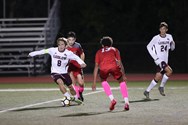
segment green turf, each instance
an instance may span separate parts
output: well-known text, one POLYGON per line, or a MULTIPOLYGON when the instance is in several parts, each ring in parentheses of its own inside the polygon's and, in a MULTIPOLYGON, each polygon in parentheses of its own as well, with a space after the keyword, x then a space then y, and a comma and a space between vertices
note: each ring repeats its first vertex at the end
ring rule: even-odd
MULTIPOLYGON (((9 83, 11 84, 7 83, 1 83, 0 85, 0 89, 16 88, 56 88, 58 87, 56 83, 32 83, 34 84, 30 83, 14 83, 16 84, 9 83)), ((127 82, 128 87, 140 87, 144 86, 145 87, 149 85, 150 83, 150 81, 146 81, 144 82, 127 82)), ((167 86, 188 86, 188 82, 186 81, 168 81, 167 84, 167 86)), ((109 82, 109 83, 112 87, 116 87, 120 85, 119 84, 118 82, 109 82)), ((87 87, 91 87, 92 83, 85 83, 86 88, 87 87)), ((101 84, 99 83, 97 83, 97 87, 101 87, 101 84)))
MULTIPOLYGON (((4 92, 0 91, 0 125, 44 125, 53 125, 51 124, 60 125, 114 125, 114 124, 121 125, 187 125, 188 123, 188 85, 188 81, 168 81, 165 91, 167 96, 164 97, 160 95, 157 89, 157 85, 150 93, 151 100, 149 101, 144 99, 143 92, 149 84, 149 80, 145 82, 128 82, 129 93, 130 107, 130 111, 127 112, 123 111, 124 102, 120 93, 119 89, 115 90, 112 90, 114 96, 118 102, 114 111, 110 112, 108 111, 109 101, 108 97, 101 91, 95 91, 98 93, 94 93, 90 90, 85 90, 84 93, 85 101, 85 105, 79 106, 62 107, 60 101, 54 101, 44 104, 39 103, 48 101, 55 100, 62 98, 62 94, 58 89, 53 91, 28 91, 8 92, 4 92), (16 109, 9 111, 1 113, 2 110, 10 109, 16 107, 16 109), (35 106, 31 106, 31 104, 40 104, 35 106), (19 106, 23 108, 18 109, 19 106), (24 106, 29 106, 27 107, 22 107, 24 106)), ((57 88, 57 85, 54 83, 47 83, 49 84, 41 83, 38 84, 0 84, 0 89, 8 89, 12 88, 16 89, 23 88, 57 88)), ((120 84, 116 83, 110 83, 111 86, 117 87, 120 84)), ((86 83, 86 87, 90 87, 92 83, 86 83)), ((96 87, 101 87, 99 82, 96 87)))

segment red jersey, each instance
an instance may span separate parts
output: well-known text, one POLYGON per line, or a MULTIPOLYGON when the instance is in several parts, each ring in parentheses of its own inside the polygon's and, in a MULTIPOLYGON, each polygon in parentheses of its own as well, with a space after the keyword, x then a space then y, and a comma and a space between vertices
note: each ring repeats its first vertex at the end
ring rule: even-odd
MULTIPOLYGON (((78 62, 74 60, 70 60, 69 67, 68 71, 70 72, 71 71, 76 72, 75 77, 77 76, 77 72, 79 74, 81 74, 81 68, 79 63, 78 65, 78 62)), ((75 42, 72 47, 67 47, 67 49, 71 51, 75 54, 80 57, 83 52, 83 50, 80 44, 76 42, 75 42)))
POLYGON ((119 50, 114 47, 104 47, 97 51, 95 58, 95 63, 98 63, 101 71, 101 69, 110 69, 118 66, 117 64, 117 60, 121 60, 120 54, 119 50))
POLYGON ((67 47, 68 50, 72 51, 72 52, 80 57, 80 56, 83 52, 83 50, 80 44, 76 42, 75 42, 72 47, 67 47))

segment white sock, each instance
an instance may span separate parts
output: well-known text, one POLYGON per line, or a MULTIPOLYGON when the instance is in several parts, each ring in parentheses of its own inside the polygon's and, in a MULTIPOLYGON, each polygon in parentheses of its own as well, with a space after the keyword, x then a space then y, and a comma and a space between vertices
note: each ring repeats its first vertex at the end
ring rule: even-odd
POLYGON ((64 96, 69 97, 70 97, 70 95, 67 91, 64 95, 64 96))
POLYGON ((166 74, 164 74, 161 82, 160 87, 164 87, 166 83, 169 78, 166 74))
POLYGON ((109 95, 110 100, 112 101, 114 98, 114 96, 113 95, 109 95))
POLYGON ((127 97, 124 98, 125 104, 129 104, 129 101, 127 97))
POLYGON ((157 83, 157 82, 154 81, 156 80, 152 80, 150 84, 146 90, 148 92, 149 92, 154 88, 157 83))

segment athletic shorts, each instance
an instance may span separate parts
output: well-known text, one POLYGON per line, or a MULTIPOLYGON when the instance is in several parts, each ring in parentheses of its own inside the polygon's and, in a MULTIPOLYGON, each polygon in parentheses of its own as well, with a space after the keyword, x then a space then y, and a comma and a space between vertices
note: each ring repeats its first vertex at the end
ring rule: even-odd
POLYGON ((83 75, 82 70, 82 69, 77 66, 80 64, 74 63, 70 63, 69 65, 68 72, 73 72, 74 77, 75 77, 76 79, 77 75, 81 74, 79 75, 83 75))
POLYGON ((112 75, 114 78, 115 79, 117 80, 121 78, 122 76, 121 68, 119 67, 113 67, 115 68, 107 69, 103 69, 101 70, 100 68, 100 75, 101 79, 106 80, 108 80, 106 79, 110 76, 108 75, 112 75))
POLYGON ((72 81, 69 75, 70 74, 63 74, 51 73, 51 77, 53 78, 54 82, 56 82, 58 85, 57 81, 58 79, 62 79, 64 83, 64 84, 68 86, 72 84, 72 81))
POLYGON ((165 69, 168 65, 166 62, 162 61, 161 64, 161 68, 158 64, 157 68, 157 72, 161 72, 159 73, 164 74, 166 72, 165 69))

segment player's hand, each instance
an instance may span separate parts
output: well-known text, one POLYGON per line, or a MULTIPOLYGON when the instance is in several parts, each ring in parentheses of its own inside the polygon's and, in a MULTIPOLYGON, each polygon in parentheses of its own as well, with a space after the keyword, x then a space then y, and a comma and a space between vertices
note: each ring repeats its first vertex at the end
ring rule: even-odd
POLYGON ((92 91, 96 91, 96 84, 93 84, 92 87, 92 91))
POLYGON ((81 68, 85 68, 86 66, 86 64, 81 64, 81 66, 80 64, 81 68))

